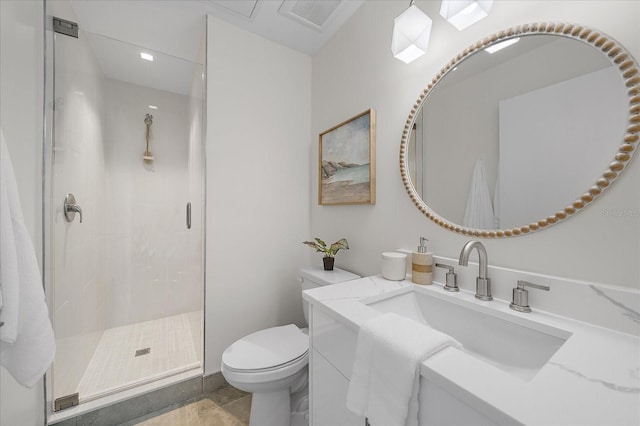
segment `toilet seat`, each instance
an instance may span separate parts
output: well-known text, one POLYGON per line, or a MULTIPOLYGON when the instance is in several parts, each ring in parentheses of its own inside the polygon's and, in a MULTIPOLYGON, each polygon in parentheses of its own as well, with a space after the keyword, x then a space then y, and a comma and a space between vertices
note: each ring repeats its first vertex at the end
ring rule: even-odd
POLYGON ((233 380, 248 383, 256 383, 283 379, 296 373, 308 364, 309 338, 297 326, 290 324, 285 326, 269 328, 255 332, 235 342, 226 349, 222 356, 222 370, 233 380))

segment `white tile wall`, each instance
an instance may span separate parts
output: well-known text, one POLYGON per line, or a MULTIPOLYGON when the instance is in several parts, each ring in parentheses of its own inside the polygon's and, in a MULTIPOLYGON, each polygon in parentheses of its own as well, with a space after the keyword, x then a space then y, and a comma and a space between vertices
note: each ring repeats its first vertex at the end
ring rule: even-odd
POLYGON ((107 162, 107 208, 110 214, 106 233, 106 257, 121 268, 116 269, 107 263, 110 312, 106 315, 108 327, 154 319, 187 311, 201 309, 202 281, 200 277, 200 248, 203 236, 194 229, 187 231, 185 221, 186 204, 190 199, 188 160, 190 153, 190 97, 159 91, 107 79, 107 113, 105 122, 110 136, 105 147, 107 162), (155 158, 153 165, 144 165, 142 158, 146 143, 144 118, 146 113, 152 114, 150 149, 155 158), (157 110, 148 109, 149 103, 158 106, 157 110))

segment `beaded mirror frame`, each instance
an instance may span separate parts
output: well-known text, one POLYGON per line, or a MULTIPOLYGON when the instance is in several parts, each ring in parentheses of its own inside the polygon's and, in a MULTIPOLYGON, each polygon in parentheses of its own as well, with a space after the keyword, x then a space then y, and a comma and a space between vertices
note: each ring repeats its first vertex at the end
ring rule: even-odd
POLYGON ((403 131, 400 150, 400 165, 402 181, 411 199, 421 212, 434 222, 448 230, 464 235, 483 238, 500 238, 524 235, 540 230, 567 219, 583 209, 602 195, 620 175, 628 165, 637 148, 640 137, 640 70, 638 64, 622 45, 598 30, 577 24, 544 22, 528 24, 507 29, 486 37, 465 49, 442 68, 419 96, 408 117, 403 131), (606 56, 619 71, 627 90, 628 110, 625 133, 614 157, 607 168, 584 193, 563 209, 547 217, 532 223, 508 229, 497 229, 493 230, 469 228, 453 223, 439 215, 422 200, 410 179, 407 152, 412 129, 418 114, 427 97, 438 83, 452 70, 468 57, 492 45, 508 39, 526 35, 556 35, 571 38, 590 45, 606 56))

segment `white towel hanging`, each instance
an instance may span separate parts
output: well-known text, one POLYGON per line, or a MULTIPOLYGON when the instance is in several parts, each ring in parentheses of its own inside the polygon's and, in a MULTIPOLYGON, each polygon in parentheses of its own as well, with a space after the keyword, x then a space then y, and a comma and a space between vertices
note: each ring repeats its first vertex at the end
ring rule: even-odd
POLYGON ((463 226, 478 229, 493 229, 494 225, 494 214, 491 197, 486 180, 486 175, 484 161, 480 160, 476 160, 470 186, 463 222, 463 226))
POLYGON ((459 343, 453 338, 426 325, 393 313, 386 313, 372 319, 362 325, 359 332, 353 369, 347 396, 347 407, 357 415, 368 417, 372 425, 418 426, 419 365, 425 359, 449 346, 460 347, 459 343))
POLYGON ((2 308, 0 312, 0 321, 4 323, 0 330, 0 364, 5 367, 18 383, 28 387, 34 386, 44 374, 53 360, 55 352, 55 342, 52 327, 49 319, 40 272, 34 247, 24 222, 13 168, 2 130, 0 129, 0 290, 2 294, 2 308))

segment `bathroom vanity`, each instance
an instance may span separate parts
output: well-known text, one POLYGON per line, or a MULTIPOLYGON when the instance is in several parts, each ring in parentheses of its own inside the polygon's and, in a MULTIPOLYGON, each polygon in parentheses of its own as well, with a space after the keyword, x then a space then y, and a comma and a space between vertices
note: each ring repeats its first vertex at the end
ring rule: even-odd
POLYGON ((637 330, 638 312, 632 308, 638 305, 638 294, 622 295, 615 289, 571 282, 498 268, 489 268, 497 288, 501 289, 494 301, 481 301, 464 289, 457 293, 444 292, 441 276, 437 275, 432 286, 420 286, 406 281, 388 281, 378 275, 306 291, 303 297, 311 304, 310 399, 310 426, 364 425, 366 420, 355 415, 346 408, 346 397, 354 359, 358 331, 361 324, 385 312, 392 312, 423 322, 458 339, 463 349, 448 347, 422 362, 420 369, 419 425, 473 424, 596 424, 605 425, 640 424, 640 341, 637 330), (544 297, 532 298, 533 313, 522 313, 510 309, 506 288, 516 282, 511 278, 522 275, 532 281, 551 281, 553 289, 544 297), (593 318, 601 317, 609 309, 619 309, 618 323, 599 324, 597 318, 589 324, 589 313, 567 310, 574 318, 542 310, 558 311, 552 299, 563 299, 569 284, 579 295, 574 304, 588 305, 593 318))
MULTIPOLYGON (((469 240, 458 260, 434 256, 434 262, 448 269, 457 264, 465 266, 470 250, 478 246, 480 268, 458 268, 459 293, 444 291, 444 271, 434 270, 434 284, 425 286, 373 276, 304 292, 312 308, 310 323, 310 424, 314 426, 361 425, 368 423, 345 408, 360 325, 388 311, 419 321, 455 338, 463 347, 446 347, 420 364, 419 425, 501 424, 552 425, 640 425, 640 291, 489 266, 483 245, 469 240), (476 282, 475 295, 467 290, 476 282)), ((565 221, 599 198, 626 168, 640 142, 640 68, 624 47, 597 30, 570 23, 549 22, 521 25, 483 38, 449 61, 418 96, 404 127, 400 149, 401 178, 410 198, 425 216, 447 230, 470 237, 496 239, 526 235, 565 221), (491 182, 479 182, 479 186, 495 188, 493 202, 487 198, 470 206, 474 212, 486 212, 487 203, 492 204, 493 220, 478 224, 466 219, 467 191, 479 159, 487 162, 491 182), (510 51, 520 67, 511 69, 512 62, 485 55, 485 49, 506 41, 519 44, 510 51), (602 93, 619 95, 609 101, 595 93, 591 78, 602 84, 602 71, 611 79, 602 93), (588 122, 610 130, 611 134, 579 136, 575 129, 589 129, 588 122), (591 150, 584 141, 593 136, 593 145, 603 149, 590 161, 580 154, 591 150), (549 114, 549 121, 529 113, 535 97, 539 110, 549 114), (451 126, 461 116, 479 118, 470 125, 451 126), (581 169, 586 175, 570 183, 564 178, 581 169), (599 106, 612 113, 612 120, 605 120, 599 106), (508 115, 516 104, 523 107, 515 117, 508 115), (553 110, 564 99, 572 102, 553 110), (582 98, 583 94, 593 102, 589 107, 582 98), (586 121, 576 126, 574 116, 586 121), (550 92, 563 99, 554 100, 548 96, 550 92), (584 106, 592 116, 579 112, 584 106), (531 131, 530 123, 536 123, 536 133, 531 131), (485 87, 501 88, 489 93, 485 87), (507 90, 505 82, 514 82, 507 90), (551 194, 557 189, 565 194, 551 194)))

